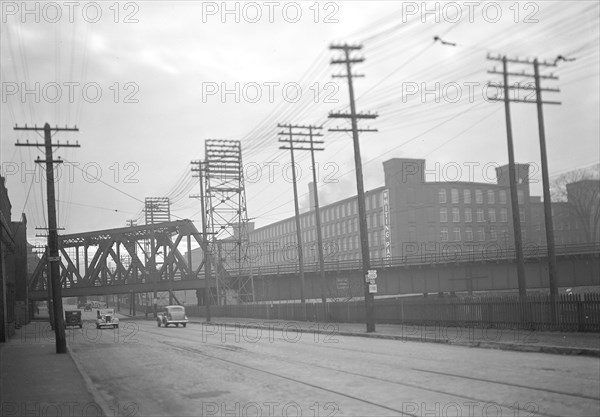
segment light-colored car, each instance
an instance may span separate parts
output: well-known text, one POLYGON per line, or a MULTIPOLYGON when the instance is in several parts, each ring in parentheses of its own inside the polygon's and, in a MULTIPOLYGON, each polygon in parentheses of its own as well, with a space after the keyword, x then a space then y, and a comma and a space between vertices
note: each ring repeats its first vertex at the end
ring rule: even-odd
POLYGON ((103 327, 107 327, 118 328, 119 326, 119 319, 115 316, 114 309, 102 309, 97 311, 96 329, 99 329, 103 327))
POLYGON ((157 324, 160 328, 162 324, 165 327, 173 323, 178 328, 180 324, 185 328, 189 320, 185 314, 185 307, 178 305, 172 305, 170 306, 166 306, 157 316, 157 324))

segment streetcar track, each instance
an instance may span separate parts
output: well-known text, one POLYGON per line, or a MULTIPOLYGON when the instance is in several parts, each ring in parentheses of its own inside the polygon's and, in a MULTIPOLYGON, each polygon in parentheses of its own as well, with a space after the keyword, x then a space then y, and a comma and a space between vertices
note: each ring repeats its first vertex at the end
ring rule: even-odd
MULTIPOLYGON (((307 365, 313 367, 365 378, 415 389, 449 396, 477 402, 485 404, 494 404, 515 411, 523 411, 522 409, 511 404, 506 404, 494 401, 479 399, 481 398, 472 397, 422 386, 388 379, 375 376, 372 376, 345 370, 312 363, 305 362, 285 357, 285 358, 277 355, 257 353, 270 358, 274 357, 277 359, 286 362, 291 362, 303 365, 307 365)), ((548 414, 537 411, 535 415, 549 417, 561 417, 560 415, 548 414)), ((173 347, 177 347, 173 344, 165 341, 161 343, 165 343, 173 347)), ((192 348, 187 349, 183 348, 185 350, 189 350, 199 354, 192 348)), ((218 348, 218 346, 212 344, 208 344, 209 346, 218 348)), ((413 370, 419 371, 417 368, 413 370)), ((210 356, 203 353, 206 356, 210 356)))
POLYGON ((173 344, 163 340, 163 343, 176 349, 200 355, 212 359, 218 360, 232 365, 241 367, 269 375, 320 390, 344 397, 370 405, 374 406, 407 416, 414 417, 418 417, 417 415, 409 413, 361 398, 348 394, 303 381, 290 377, 254 367, 244 364, 226 359, 216 356, 210 355, 193 348, 189 348, 173 344))
MULTIPOLYGON (((405 367, 404 369, 427 373, 434 373, 450 377, 459 378, 501 385, 511 388, 525 389, 570 397, 574 397, 589 400, 600 401, 599 398, 588 396, 583 394, 563 392, 539 387, 531 387, 520 384, 517 384, 500 381, 487 380, 487 379, 447 373, 422 369, 405 367)), ((333 368, 322 365, 299 361, 286 357, 276 356, 281 360, 288 361, 320 368, 372 379, 408 387, 430 391, 436 393, 458 397, 470 400, 482 401, 482 400, 474 398, 421 386, 386 379, 362 374, 336 368, 333 368)), ((164 336, 164 334, 148 331, 149 332, 157 335, 164 336)), ((561 417, 550 414, 544 414, 549 417, 561 417)), ((503 405, 508 408, 515 409, 515 407, 508 405, 503 405)), ((210 345, 216 348, 220 346, 211 343, 210 345)), ((262 353, 252 352, 255 354, 267 355, 262 353)), ((194 340, 186 339, 187 341, 194 342, 194 340)), ((269 357, 273 357, 274 355, 269 354, 269 357)))

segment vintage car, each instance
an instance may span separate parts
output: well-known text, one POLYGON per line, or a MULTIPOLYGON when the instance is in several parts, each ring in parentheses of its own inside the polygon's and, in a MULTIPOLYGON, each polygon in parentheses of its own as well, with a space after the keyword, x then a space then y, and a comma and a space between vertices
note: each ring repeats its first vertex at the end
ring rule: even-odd
POLYGON ((166 306, 157 316, 157 323, 159 328, 162 324, 166 327, 171 324, 174 324, 178 328, 180 324, 185 328, 189 320, 185 314, 185 310, 184 306, 176 305, 172 305, 170 306, 166 306))
POLYGON ((64 326, 65 328, 70 327, 77 327, 82 328, 82 314, 80 310, 74 310, 70 311, 65 311, 65 317, 64 326))
POLYGON ((119 326, 119 319, 116 317, 113 309, 102 309, 97 311, 96 329, 99 329, 103 327, 107 327, 118 328, 119 326))

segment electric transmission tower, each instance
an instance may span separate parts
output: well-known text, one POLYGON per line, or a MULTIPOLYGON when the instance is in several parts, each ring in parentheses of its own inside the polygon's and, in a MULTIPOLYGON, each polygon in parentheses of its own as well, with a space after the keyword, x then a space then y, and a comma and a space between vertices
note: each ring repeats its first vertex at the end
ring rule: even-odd
POLYGON ((244 269, 249 265, 247 252, 248 248, 249 231, 243 170, 241 142, 232 140, 220 140, 210 139, 205 141, 205 190, 207 198, 207 234, 211 236, 211 259, 216 261, 214 265, 215 269, 217 292, 217 304, 221 305, 229 301, 249 302, 254 301, 253 281, 251 272, 244 269))

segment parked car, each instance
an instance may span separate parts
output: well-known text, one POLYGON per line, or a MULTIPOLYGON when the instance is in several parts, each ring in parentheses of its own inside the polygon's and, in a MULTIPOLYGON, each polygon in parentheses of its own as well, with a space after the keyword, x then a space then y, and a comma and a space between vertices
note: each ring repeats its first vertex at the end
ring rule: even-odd
POLYGON ((107 327, 118 328, 119 326, 119 319, 116 317, 113 309, 102 309, 97 311, 96 329, 99 329, 103 327, 107 327))
POLYGON ((180 324, 185 328, 189 320, 185 314, 185 310, 184 306, 176 305, 172 305, 170 306, 166 306, 157 316, 157 324, 160 328, 162 324, 165 327, 173 323, 178 328, 180 324))
POLYGON ((65 311, 65 319, 64 324, 65 328, 70 327, 77 327, 82 328, 82 312, 79 310, 74 310, 70 311, 65 311))

